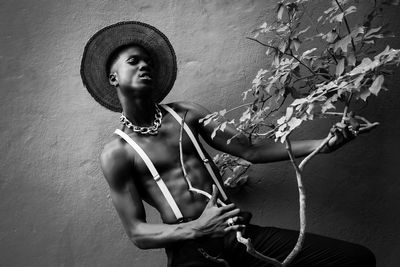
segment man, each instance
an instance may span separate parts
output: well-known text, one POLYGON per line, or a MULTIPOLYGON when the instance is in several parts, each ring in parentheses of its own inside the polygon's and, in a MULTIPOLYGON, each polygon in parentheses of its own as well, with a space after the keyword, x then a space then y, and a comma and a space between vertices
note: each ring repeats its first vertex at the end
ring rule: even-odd
MULTIPOLYGON (((217 168, 197 140, 199 135, 214 148, 245 159, 253 163, 264 163, 289 159, 284 145, 267 140, 257 145, 250 145, 244 136, 236 137, 228 146, 226 141, 238 132, 228 126, 224 132, 218 132, 214 139, 210 137, 216 124, 204 125, 198 121, 210 112, 196 104, 183 102, 158 105, 171 89, 176 77, 176 59, 172 46, 164 35, 152 26, 138 22, 121 22, 102 29, 89 40, 82 59, 81 72, 83 82, 93 97, 102 105, 113 111, 122 111, 122 129, 117 131, 112 141, 105 146, 100 159, 104 175, 109 185, 113 202, 129 237, 136 246, 143 249, 166 247, 169 266, 258 266, 268 266, 246 253, 244 246, 236 241, 236 231, 243 231, 244 235, 251 238, 256 249, 268 256, 283 260, 296 243, 297 232, 270 227, 261 227, 249 224, 249 216, 231 203, 223 190, 217 168), (142 201, 146 201, 158 210, 162 219, 162 224, 147 224, 142 201)), ((303 249, 293 262, 293 266, 375 266, 374 256, 368 249, 354 244, 307 233, 303 249)), ((306 156, 320 144, 321 140, 293 141, 292 147, 295 157, 306 156)), ((347 142, 348 129, 344 129, 329 140, 329 146, 336 148, 347 142)))

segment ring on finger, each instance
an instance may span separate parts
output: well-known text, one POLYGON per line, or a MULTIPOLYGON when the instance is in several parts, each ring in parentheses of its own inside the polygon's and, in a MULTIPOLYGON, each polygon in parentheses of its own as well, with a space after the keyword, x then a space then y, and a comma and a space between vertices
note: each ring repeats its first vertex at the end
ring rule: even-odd
POLYGON ((228 226, 233 226, 234 225, 234 221, 233 218, 229 218, 227 221, 228 226))
POLYGON ((355 136, 357 136, 359 131, 358 130, 350 129, 351 133, 355 136))

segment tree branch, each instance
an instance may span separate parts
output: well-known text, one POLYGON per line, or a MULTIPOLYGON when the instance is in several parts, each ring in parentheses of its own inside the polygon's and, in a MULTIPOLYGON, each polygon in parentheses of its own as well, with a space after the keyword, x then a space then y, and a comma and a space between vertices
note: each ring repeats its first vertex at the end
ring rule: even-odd
POLYGON ((291 146, 291 143, 288 136, 285 141, 286 145, 286 149, 289 155, 290 160, 296 173, 299 195, 299 208, 300 226, 298 239, 295 246, 283 262, 283 266, 288 266, 293 260, 300 251, 303 245, 304 241, 306 225, 306 198, 305 191, 302 180, 302 171, 295 161, 291 146))
MULTIPOLYGON (((346 16, 344 13, 344 11, 342 7, 338 1, 339 0, 335 0, 336 3, 343 14, 343 18, 345 22, 346 27, 348 32, 349 35, 351 32, 346 16)), ((356 49, 353 38, 351 38, 351 42, 353 49, 354 52, 356 52, 356 49)))
MULTIPOLYGON (((293 58, 297 61, 308 70, 312 73, 312 74, 317 75, 312 69, 295 56, 293 54, 285 52, 282 52, 282 54, 289 56, 293 58)), ((245 37, 248 39, 256 42, 262 45, 273 49, 278 50, 276 47, 263 43, 258 40, 254 38, 249 37, 245 37)))
POLYGON ((241 232, 239 231, 237 231, 236 236, 238 242, 241 243, 246 246, 246 251, 251 255, 263 261, 271 264, 278 267, 283 267, 284 265, 277 260, 264 255, 255 250, 251 242, 251 239, 244 238, 241 232))

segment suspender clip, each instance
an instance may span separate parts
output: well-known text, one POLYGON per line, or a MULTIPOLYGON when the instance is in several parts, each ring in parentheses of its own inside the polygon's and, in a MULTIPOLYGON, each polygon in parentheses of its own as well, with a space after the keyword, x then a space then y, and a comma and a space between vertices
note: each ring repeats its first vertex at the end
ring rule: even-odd
POLYGON ((154 179, 157 183, 161 178, 159 174, 158 173, 155 177, 154 175, 154 179))
POLYGON ((206 158, 205 159, 204 157, 203 162, 207 164, 209 163, 209 160, 206 158))

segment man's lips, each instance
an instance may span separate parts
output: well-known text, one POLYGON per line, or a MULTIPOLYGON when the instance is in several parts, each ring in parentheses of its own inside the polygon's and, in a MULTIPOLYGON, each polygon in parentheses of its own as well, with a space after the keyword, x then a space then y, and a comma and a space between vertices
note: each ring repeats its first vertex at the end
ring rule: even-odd
POLYGON ((152 78, 150 74, 151 73, 146 72, 144 73, 140 73, 139 76, 140 79, 148 80, 152 80, 152 78))

